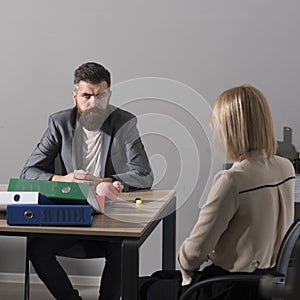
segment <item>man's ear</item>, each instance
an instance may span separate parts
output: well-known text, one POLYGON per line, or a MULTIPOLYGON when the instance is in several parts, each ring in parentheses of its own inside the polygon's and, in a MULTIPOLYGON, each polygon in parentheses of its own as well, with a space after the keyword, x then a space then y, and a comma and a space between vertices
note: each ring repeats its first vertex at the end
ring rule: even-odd
POLYGON ((108 99, 109 99, 108 103, 109 102, 112 94, 112 92, 113 91, 109 90, 108 99))
POLYGON ((76 104, 77 94, 73 89, 72 92, 72 96, 74 104, 75 106, 76 104))

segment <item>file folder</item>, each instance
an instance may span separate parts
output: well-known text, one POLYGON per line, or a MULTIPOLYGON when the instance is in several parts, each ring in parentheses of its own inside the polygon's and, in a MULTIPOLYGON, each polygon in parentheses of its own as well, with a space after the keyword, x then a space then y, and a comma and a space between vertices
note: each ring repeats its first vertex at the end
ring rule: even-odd
POLYGON ((112 200, 109 198, 103 195, 99 195, 97 194, 98 203, 99 203, 102 214, 103 213, 107 212, 112 205, 112 200))
POLYGON ((91 188, 89 184, 85 183, 67 182, 60 182, 45 180, 35 180, 27 179, 11 178, 8 187, 8 191, 26 191, 39 192, 44 195, 51 200, 52 203, 57 204, 73 204, 84 205, 88 204, 92 206, 95 212, 100 213, 102 212, 95 191, 91 188))
POLYGON ((11 205, 7 205, 7 225, 30 225, 34 226, 38 225, 51 226, 90 226, 93 220, 92 209, 91 205, 54 205, 26 204, 17 204, 11 205))

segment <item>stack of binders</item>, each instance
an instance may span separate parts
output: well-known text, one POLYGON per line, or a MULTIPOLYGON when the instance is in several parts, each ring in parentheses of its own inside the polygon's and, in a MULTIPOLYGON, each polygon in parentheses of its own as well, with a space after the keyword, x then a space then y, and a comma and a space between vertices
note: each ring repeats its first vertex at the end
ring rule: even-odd
POLYGON ((9 183, 7 192, 0 192, 0 205, 6 206, 7 216, 7 223, 10 225, 42 225, 53 226, 57 225, 62 226, 88 226, 92 224, 93 218, 93 213, 97 213, 101 212, 100 204, 95 193, 88 184, 80 183, 55 182, 46 180, 36 180, 18 179, 12 178, 9 183))

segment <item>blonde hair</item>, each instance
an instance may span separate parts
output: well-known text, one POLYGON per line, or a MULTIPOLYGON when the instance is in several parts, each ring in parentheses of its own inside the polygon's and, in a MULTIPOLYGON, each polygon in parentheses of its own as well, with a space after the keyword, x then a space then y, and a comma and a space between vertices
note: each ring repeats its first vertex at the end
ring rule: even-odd
POLYGON ((225 91, 217 98, 213 107, 210 123, 212 127, 215 136, 216 142, 223 146, 228 159, 239 161, 249 157, 251 151, 257 151, 270 157, 275 154, 277 145, 274 130, 274 125, 271 110, 265 96, 259 90, 252 86, 248 85, 242 85, 225 91))

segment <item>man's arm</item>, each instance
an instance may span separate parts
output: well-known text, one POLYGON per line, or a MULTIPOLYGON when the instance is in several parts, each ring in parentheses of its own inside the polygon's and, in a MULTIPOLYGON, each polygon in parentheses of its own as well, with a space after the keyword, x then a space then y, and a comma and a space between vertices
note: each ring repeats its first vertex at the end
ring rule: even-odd
POLYGON ((135 116, 126 122, 118 131, 114 137, 111 153, 111 162, 116 173, 117 174, 111 174, 115 179, 121 182, 124 186, 124 191, 135 190, 133 189, 151 188, 154 179, 147 155, 137 129, 137 120, 135 116))
POLYGON ((91 175, 90 173, 81 169, 79 170, 74 170, 74 172, 68 174, 63 176, 59 175, 54 175, 51 180, 54 181, 74 182, 83 183, 87 183, 91 186, 96 190, 97 185, 103 182, 113 182, 112 178, 102 178, 91 175))
POLYGON ((54 120, 49 116, 48 127, 38 144, 30 156, 22 169, 20 177, 27 179, 31 179, 50 180, 54 174, 55 159, 58 154, 60 150, 61 145, 59 143, 58 133, 55 129, 54 120))

